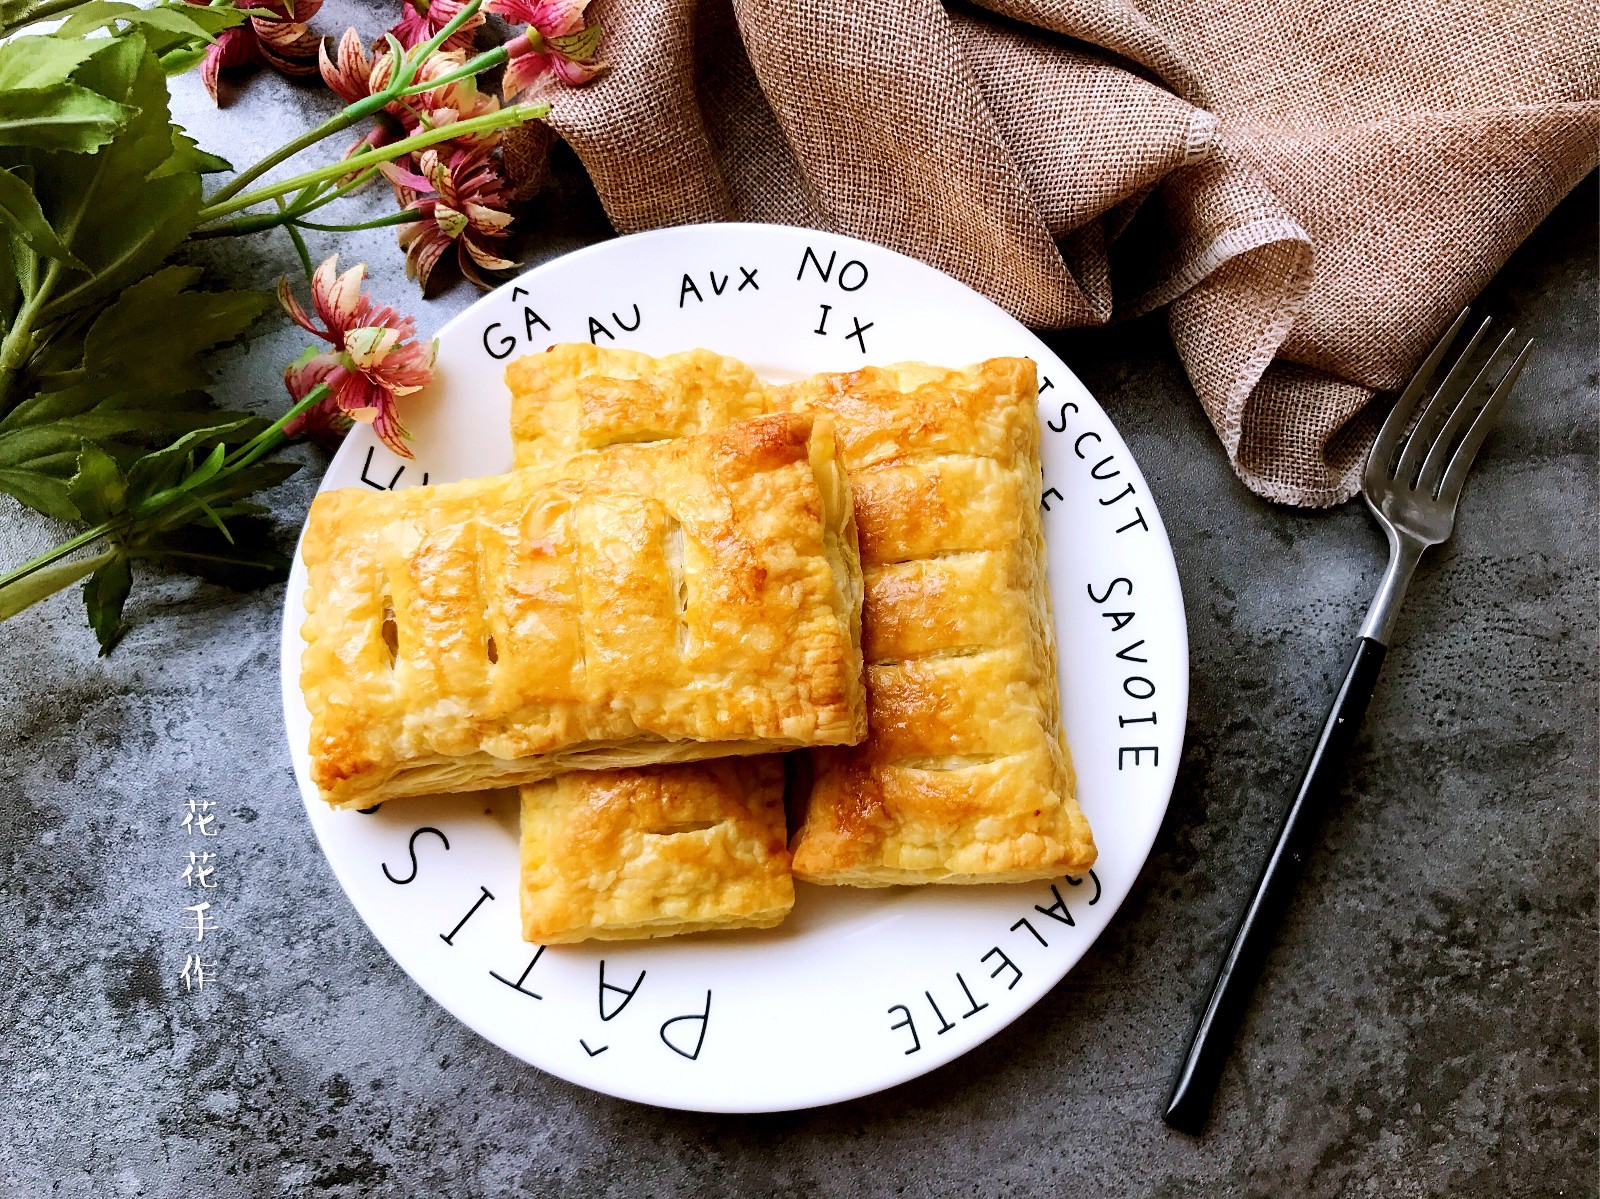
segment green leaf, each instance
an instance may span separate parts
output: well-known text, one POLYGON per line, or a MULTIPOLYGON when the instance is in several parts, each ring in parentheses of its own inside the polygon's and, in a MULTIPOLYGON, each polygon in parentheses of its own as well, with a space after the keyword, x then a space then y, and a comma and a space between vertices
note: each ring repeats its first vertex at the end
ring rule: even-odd
POLYGON ((88 331, 75 338, 58 338, 35 359, 35 374, 50 392, 95 378, 103 391, 108 387, 123 397, 135 395, 157 398, 205 388, 212 378, 202 356, 218 348, 241 340, 248 327, 272 302, 268 293, 253 291, 193 291, 200 278, 199 268, 174 266, 162 269, 129 287, 96 314, 88 331))
POLYGON ((172 126, 174 151, 172 157, 154 172, 155 177, 186 171, 191 171, 206 174, 232 170, 232 165, 226 159, 203 150, 180 126, 172 126))
POLYGON ((88 271, 62 271, 40 300, 40 326, 69 317, 133 284, 159 266, 192 229, 202 195, 197 171, 158 173, 175 152, 169 116, 165 76, 138 31, 110 39, 97 39, 105 45, 75 71, 74 83, 134 111, 110 143, 93 155, 71 155, 24 148, 20 156, 34 168, 35 192, 50 225, 88 271))
POLYGON ((0 466, 24 466, 31 457, 58 449, 63 438, 72 443, 82 439, 105 440, 136 434, 183 432, 215 423, 218 415, 203 392, 179 393, 161 400, 135 396, 127 403, 117 402, 123 398, 89 382, 32 397, 0 421, 0 466))
POLYGON ((39 454, 54 452, 63 444, 85 439, 106 440, 137 434, 155 434, 187 431, 214 423, 217 415, 202 392, 173 397, 169 403, 145 403, 122 406, 109 403, 96 404, 96 387, 86 384, 63 391, 42 394, 22 404, 0 424, 0 466, 22 467, 39 454))
POLYGON ((34 5, 35 0, 0 0, 0 25, 9 27, 29 19, 29 14, 34 5))
POLYGON ((147 8, 117 0, 90 0, 74 8, 72 15, 54 32, 57 37, 74 38, 115 23, 144 27, 190 38, 199 38, 209 42, 219 30, 241 23, 247 14, 229 7, 214 7, 186 4, 160 4, 147 8))
POLYGON ((148 24, 174 28, 198 27, 209 40, 227 28, 239 26, 250 19, 250 14, 244 9, 225 4, 212 3, 205 5, 192 4, 181 0, 141 9, 141 19, 148 24), (175 17, 178 24, 168 24, 175 17))
POLYGON ((211 371, 202 356, 239 338, 273 301, 267 293, 258 291, 194 291, 201 274, 197 267, 166 267, 130 286, 97 317, 84 339, 84 367, 89 374, 114 378, 114 389, 125 394, 159 395, 205 388, 211 382, 211 371))
MULTIPOLYGON (((160 402, 208 387, 212 376, 204 355, 241 339, 250 325, 272 302, 266 292, 193 290, 201 275, 197 267, 166 267, 125 289, 115 300, 100 310, 78 345, 59 339, 38 361, 47 392, 59 392, 90 382, 95 387, 85 398, 102 407, 128 407, 136 400, 160 402), (64 346, 78 353, 62 352, 64 346)), ((81 403, 66 406, 62 398, 51 413, 84 410, 81 403)), ((0 432, 15 425, 10 417, 0 420, 0 432)))
POLYGON ((212 528, 192 524, 145 540, 138 549, 138 555, 169 568, 183 571, 237 590, 253 590, 279 581, 287 575, 293 559, 278 550, 271 540, 272 523, 258 517, 241 516, 231 520, 229 526, 234 539, 231 544, 212 528))
POLYGON ((95 633, 100 647, 100 656, 107 655, 124 633, 122 613, 132 585, 132 576, 127 556, 118 553, 96 569, 84 584, 83 596, 89 622, 95 633))
MULTIPOLYGON (((266 293, 238 291, 202 292, 191 290, 200 273, 194 267, 167 267, 132 285, 100 312, 81 338, 81 357, 75 362, 56 345, 48 356, 48 388, 29 397, 0 418, 0 490, 56 516, 62 512, 62 485, 72 472, 70 461, 82 440, 147 439, 153 434, 236 428, 237 415, 214 410, 204 390, 212 382, 206 354, 235 340, 271 302, 266 293)), ((160 486, 176 485, 178 473, 160 486)), ((251 433, 265 425, 257 420, 251 433)))
MULTIPOLYGON (((90 408, 78 415, 55 420, 41 418, 38 424, 0 432, 0 489, 40 512, 62 519, 75 519, 76 513, 66 495, 66 485, 75 472, 78 449, 86 439, 105 443, 104 448, 114 454, 118 447, 108 439, 123 437, 148 437, 153 433, 185 431, 212 424, 219 415, 199 392, 168 405, 114 409, 90 408)), ((84 404, 93 404, 95 388, 87 386, 65 393, 78 396, 84 404)), ((9 424, 27 414, 22 406, 2 423, 9 424)), ((63 392, 35 399, 48 402, 62 398, 63 392)))
POLYGON ((37 561, 49 561, 98 542, 107 548, 87 563, 56 561, 0 585, 0 620, 93 571, 84 588, 85 606, 105 654, 122 634, 122 609, 133 583, 128 561, 137 557, 241 589, 260 586, 282 578, 291 563, 272 543, 263 508, 245 498, 282 482, 299 468, 295 462, 263 460, 244 467, 228 465, 229 448, 247 445, 268 423, 248 416, 192 432, 131 462, 124 474, 111 452, 86 444, 78 455, 78 470, 68 487, 67 503, 94 526, 37 561))
POLYGON ((61 241, 49 224, 32 190, 27 183, 9 170, 0 169, 0 224, 38 255, 59 260, 70 266, 81 268, 81 264, 61 241))
POLYGON ((227 447, 222 444, 215 445, 210 454, 178 484, 183 490, 194 491, 213 479, 220 470, 227 454, 227 447))
POLYGON ((20 469, 0 467, 0 489, 28 507, 54 519, 68 521, 77 520, 77 512, 67 495, 67 481, 72 472, 73 456, 69 453, 50 456, 59 464, 64 458, 65 469, 51 469, 37 459, 29 468, 20 469))
POLYGON ((23 146, 81 154, 91 153, 108 143, 131 115, 129 107, 74 83, 59 82, 44 86, 0 90, 0 145, 23 146))
POLYGON ((77 510, 81 519, 91 524, 99 524, 121 513, 125 507, 127 485, 114 459, 103 450, 91 443, 85 443, 79 455, 77 472, 67 487, 67 495, 77 510))
POLYGON ((239 503, 243 497, 267 490, 280 484, 299 470, 300 464, 291 461, 274 460, 258 462, 246 468, 229 473, 221 480, 208 486, 204 493, 206 500, 221 516, 228 517, 243 513, 256 506, 239 503))
POLYGON ((234 413, 212 413, 212 417, 233 416, 233 420, 192 430, 163 447, 139 457, 128 469, 129 503, 137 512, 137 506, 163 491, 177 489, 183 479, 191 471, 190 456, 201 451, 209 453, 213 447, 231 438, 237 442, 245 440, 265 425, 260 419, 234 413))
POLYGON ((42 14, 37 11, 48 5, 50 0, 0 0, 0 31, 12 31, 50 15, 60 15, 47 12, 42 14))
POLYGON ((35 88, 66 81, 80 65, 101 48, 96 42, 86 39, 66 39, 48 36, 27 36, 14 39, 0 46, 0 90, 35 88))
POLYGON ((7 619, 30 606, 92 574, 113 560, 121 552, 114 547, 108 547, 97 554, 81 559, 67 559, 35 571, 0 587, 0 621, 7 619))
POLYGON ((183 74, 204 60, 205 50, 199 47, 180 46, 179 48, 158 53, 158 59, 163 70, 169 76, 183 74))

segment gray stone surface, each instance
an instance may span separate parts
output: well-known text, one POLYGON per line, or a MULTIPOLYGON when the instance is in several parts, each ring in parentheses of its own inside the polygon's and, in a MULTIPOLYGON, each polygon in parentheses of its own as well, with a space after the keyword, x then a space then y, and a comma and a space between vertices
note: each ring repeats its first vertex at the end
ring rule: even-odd
MULTIPOLYGON (((1364 511, 1290 512, 1258 502, 1230 474, 1157 322, 1062 336, 1057 343, 1129 437, 1171 530, 1189 606, 1194 678, 1187 751, 1168 819, 1137 889, 1085 961, 1035 1010, 967 1058, 891 1093, 821 1111, 760 1118, 705 1117, 647 1109, 580 1091, 509 1058, 448 1017, 392 964, 343 898, 304 821, 280 727, 276 667, 280 589, 248 597, 178 579, 141 580, 123 647, 98 660, 74 595, 61 596, 0 628, 0 1194, 11 1196, 771 1196, 1546 1196, 1596 1193, 1596 186, 1589 179, 1490 285, 1487 303, 1541 338, 1541 348, 1466 497, 1457 538, 1424 564, 1338 809, 1285 926, 1204 1140, 1169 1133, 1156 1118, 1177 1053, 1324 709, 1381 566, 1382 546, 1364 511), (177 820, 189 799, 218 805, 220 986, 184 995, 181 869, 190 845, 177 820)), ((316 99, 263 79, 229 118, 207 113, 190 78, 177 86, 201 140, 244 160, 316 99)), ((282 402, 275 374, 302 339, 278 331, 230 360, 223 394, 266 410, 282 402)), ((536 258, 603 232, 594 199, 570 168, 545 206, 536 258)), ((214 256, 223 280, 261 285, 284 266, 288 245, 255 241, 214 256)), ((346 242, 346 257, 372 261, 381 295, 408 298, 386 230, 346 242)), ((316 468, 273 496, 286 530, 302 519, 316 468)), ((7 507, 1 519, 8 557, 49 533, 7 507)), ((473 298, 459 289, 416 310, 430 328, 473 298)))

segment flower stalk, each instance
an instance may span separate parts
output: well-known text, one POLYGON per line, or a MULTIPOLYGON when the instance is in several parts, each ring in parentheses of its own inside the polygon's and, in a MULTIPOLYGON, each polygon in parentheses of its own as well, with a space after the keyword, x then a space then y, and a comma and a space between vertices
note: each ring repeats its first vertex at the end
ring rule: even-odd
POLYGON ((549 104, 517 105, 475 118, 422 131, 403 140, 367 150, 354 158, 328 164, 256 190, 219 201, 215 198, 200 212, 200 221, 204 224, 323 182, 340 178, 351 173, 352 165, 359 167, 375 166, 441 143, 471 134, 501 129, 545 116, 549 111, 549 104))
MULTIPOLYGON (((213 206, 230 200, 270 170, 328 137, 347 129, 398 99, 416 93, 412 88, 417 70, 427 58, 478 12, 482 0, 472 0, 436 35, 408 53, 391 37, 391 50, 397 55, 393 78, 383 90, 349 105, 338 114, 289 142, 237 176, 212 196, 213 206)), ((499 47, 475 58, 472 64, 480 71, 507 59, 505 48, 499 47)), ((416 90, 426 90, 438 84, 430 83, 416 90)))

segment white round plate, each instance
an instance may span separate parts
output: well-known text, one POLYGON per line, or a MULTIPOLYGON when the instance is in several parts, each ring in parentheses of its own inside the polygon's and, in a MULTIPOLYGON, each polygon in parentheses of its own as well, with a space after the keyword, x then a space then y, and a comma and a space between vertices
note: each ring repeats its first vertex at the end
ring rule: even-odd
POLYGON ((799 886, 794 913, 779 929, 542 949, 519 938, 517 805, 510 791, 393 803, 368 814, 327 809, 307 777, 308 716, 298 685, 305 575, 298 559, 288 583, 282 643, 283 700, 291 752, 310 820, 339 881, 377 938, 424 990, 470 1027, 524 1061, 595 1091, 662 1106, 725 1113, 807 1108, 868 1094, 926 1073, 992 1036, 1048 992, 1085 952, 1124 899, 1152 845, 1171 793, 1187 715, 1188 649, 1179 580, 1161 520, 1131 453, 1094 399, 1049 348, 993 303, 930 266, 862 241, 783 226, 726 224, 674 228, 607 241, 540 266, 483 298, 440 330, 436 381, 404 404, 417 459, 399 460, 359 425, 336 455, 321 486, 391 488, 500 473, 511 468, 505 362, 557 342, 591 340, 661 354, 699 346, 742 359, 771 380, 909 359, 957 366, 997 355, 1031 356, 1040 366, 1047 540, 1067 737, 1100 856, 1091 875, 1028 885, 861 889, 799 886))

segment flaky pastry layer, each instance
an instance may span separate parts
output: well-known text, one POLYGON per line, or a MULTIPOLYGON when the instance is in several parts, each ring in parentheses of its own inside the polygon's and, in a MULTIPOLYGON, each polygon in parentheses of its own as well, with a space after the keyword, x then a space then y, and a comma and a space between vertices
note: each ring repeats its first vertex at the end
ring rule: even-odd
POLYGON ((590 939, 634 939, 722 929, 771 927, 782 920, 794 903, 783 803, 784 775, 781 758, 771 756, 729 758, 686 765, 567 774, 522 788, 521 859, 521 906, 524 938, 539 944, 564 944, 590 939))
POLYGON ((1090 829, 1075 799, 1072 765, 1061 726, 1054 627, 1045 572, 1035 364, 1028 359, 1002 357, 960 371, 910 363, 811 378, 777 390, 777 409, 832 416, 854 492, 866 587, 864 606, 869 735, 857 747, 813 753, 815 778, 806 815, 793 845, 795 874, 815 882, 859 886, 1020 881, 1086 871, 1097 856, 1090 829))
POLYGON ((1045 577, 1035 368, 1026 359, 996 359, 961 370, 909 363, 765 387, 744 364, 701 350, 654 359, 636 352, 573 344, 520 360, 508 369, 518 462, 549 461, 623 441, 701 431, 761 409, 831 416, 852 487, 865 581, 863 624, 869 711, 868 738, 854 749, 813 753, 815 782, 794 847, 794 871, 813 882, 855 885, 1021 881, 1086 870, 1096 858, 1092 835, 1074 797, 1074 777, 1060 722, 1053 623, 1045 577))
MULTIPOLYGON (((770 755, 649 769, 584 771, 524 788, 522 885, 524 934, 531 941, 550 944, 586 939, 631 939, 724 928, 773 926, 794 903, 784 814, 782 758, 770 755), (681 830, 665 838, 655 831, 666 822, 681 830)), ((513 394, 512 423, 516 464, 523 467, 556 463, 578 454, 606 452, 614 445, 674 439, 714 430, 767 411, 766 390, 747 366, 700 349, 658 358, 627 350, 601 350, 586 344, 563 344, 509 363, 505 377, 513 394)))
POLYGON ((527 783, 568 770, 624 767, 859 740, 865 730, 859 635, 860 575, 848 487, 835 455, 830 421, 779 413, 664 444, 629 446, 501 476, 389 493, 349 489, 321 493, 313 505, 301 546, 308 574, 301 681, 311 718, 312 777, 330 805, 362 808, 399 796, 527 783))

